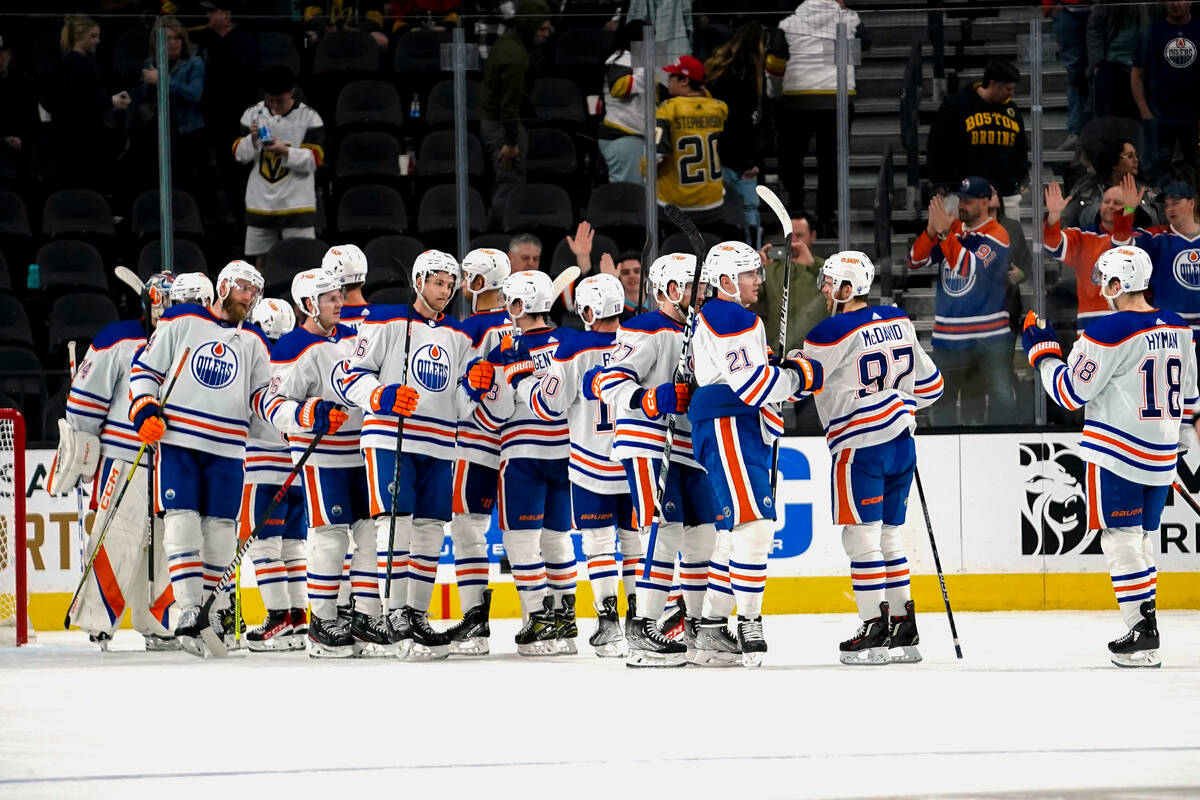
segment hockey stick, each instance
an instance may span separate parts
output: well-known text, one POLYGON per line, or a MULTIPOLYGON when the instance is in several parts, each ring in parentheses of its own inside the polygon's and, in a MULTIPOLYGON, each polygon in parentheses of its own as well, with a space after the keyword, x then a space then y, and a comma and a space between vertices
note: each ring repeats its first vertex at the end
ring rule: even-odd
POLYGON ((562 272, 553 280, 553 297, 558 298, 577 280, 581 273, 580 267, 572 265, 564 268, 562 272))
MULTIPOLYGON (((107 517, 92 553, 88 560, 78 585, 73 595, 64 623, 64 629, 70 629, 71 618, 77 611, 81 593, 91 572, 102 545, 121 502, 130 485, 148 444, 143 442, 107 517)), ((160 406, 164 413, 168 401, 175 387, 178 378, 191 352, 191 347, 186 347, 175 369, 160 406)), ((153 502, 153 498, 148 498, 148 502, 153 502)))
POLYGON ((1198 516, 1200 516, 1200 505, 1182 485, 1176 480, 1172 485, 1176 491, 1185 501, 1198 516))
POLYGON ((144 288, 144 282, 131 270, 124 266, 118 266, 114 267, 114 273, 117 278, 128 286, 136 293, 140 296, 144 288))
MULTIPOLYGON (((83 490, 81 481, 77 481, 75 488, 75 493, 77 501, 77 514, 76 529, 79 558, 79 562, 82 568, 85 558, 86 534, 84 522, 83 490)), ((72 385, 77 375, 76 340, 70 340, 67 345, 69 360, 69 368, 70 380, 72 385)))
MULTIPOLYGON (((662 519, 662 509, 666 491, 668 474, 673 448, 677 414, 673 412, 667 415, 667 425, 662 459, 656 491, 654 514, 648 539, 642 577, 649 581, 658 530, 662 519)), ((704 288, 701 284, 703 257, 698 255, 693 275, 691 299, 683 327, 681 350, 673 377, 676 383, 683 382, 686 376, 691 342, 698 318, 698 311, 703 300, 704 288)), ((703 254, 703 241, 693 222, 679 209, 672 205, 666 205, 663 211, 669 219, 683 230, 699 253, 703 254)))
MULTIPOLYGON (((791 248, 794 232, 790 215, 776 194, 765 185, 756 186, 757 195, 775 214, 785 235, 783 264, 784 272, 782 288, 779 330, 779 345, 778 358, 781 360, 787 357, 786 348, 789 298, 791 274, 791 248)), ((776 498, 779 456, 779 436, 772 441, 771 472, 771 484, 772 498, 776 498)))
MULTIPOLYGON (((382 612, 385 626, 390 626, 389 618, 393 568, 394 536, 396 525, 401 460, 403 449, 403 435, 406 416, 399 415, 397 425, 396 442, 394 452, 394 465, 392 481, 390 487, 390 515, 387 551, 387 575, 382 603, 382 612)), ((417 298, 417 292, 414 281, 412 297, 406 311, 406 323, 400 385, 407 386, 410 352, 413 308, 417 298)))
POLYGON ((655 242, 647 235, 641 254, 640 261, 641 267, 639 285, 637 306, 634 313, 639 314, 643 312, 650 265, 650 257, 654 250, 655 242))
POLYGON ((962 660, 963 656, 953 616, 938 552, 934 536, 928 507, 918 467, 914 466, 914 475, 928 533, 936 570, 948 618, 954 646, 957 658, 962 660))
MULTIPOLYGON (((271 515, 286 496, 291 485, 302 470, 304 465, 325 434, 319 433, 314 435, 312 440, 272 499, 262 517, 246 539, 241 541, 232 560, 218 580, 201 606, 199 620, 200 634, 211 655, 220 658, 228 656, 228 650, 221 638, 211 627, 209 616, 213 605, 226 582, 240 571, 240 563, 251 544, 271 520, 271 515)), ((240 621, 235 621, 235 632, 240 628, 240 621)), ((241 609, 235 609, 236 614, 241 609)))

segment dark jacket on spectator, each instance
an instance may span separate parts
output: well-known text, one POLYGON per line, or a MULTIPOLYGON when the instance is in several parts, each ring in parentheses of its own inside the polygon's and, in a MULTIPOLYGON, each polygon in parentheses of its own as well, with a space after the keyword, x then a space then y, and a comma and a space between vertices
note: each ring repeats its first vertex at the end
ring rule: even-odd
POLYGON ((102 85, 100 72, 94 59, 72 50, 65 55, 59 65, 52 94, 45 99, 49 104, 48 110, 52 116, 52 125, 59 133, 71 139, 93 135, 103 127, 112 108, 112 96, 102 85))
POLYGON ((223 141, 222 148, 230 146, 238 131, 240 116, 244 109, 254 104, 259 97, 258 88, 259 58, 257 40, 252 32, 241 26, 236 26, 223 37, 208 29, 197 32, 193 37, 198 53, 205 63, 202 107, 206 123, 211 128, 210 133, 217 141, 223 141))
POLYGON ((484 69, 481 88, 481 114, 483 119, 503 123, 505 143, 514 145, 518 143, 522 98, 527 88, 526 84, 531 62, 530 54, 535 34, 550 15, 548 5, 540 0, 524 0, 518 6, 512 28, 508 29, 491 48, 484 69))
POLYGON ((927 144, 927 163, 930 180, 936 185, 956 185, 969 175, 977 175, 989 180, 1001 196, 1015 195, 1028 173, 1029 144, 1021 112, 1011 100, 998 104, 985 101, 976 92, 976 83, 945 99, 930 127, 927 144))
MULTIPOLYGON (((185 134, 203 129, 205 124, 201 104, 205 81, 205 63, 201 58, 194 56, 179 60, 169 69, 170 111, 178 133, 185 134)), ((157 107, 157 86, 146 84, 138 88, 141 99, 151 110, 157 107)), ((144 67, 148 69, 154 66, 151 60, 147 60, 144 67)))
POLYGON ((727 104, 729 112, 718 142, 718 151, 721 165, 741 174, 760 163, 758 141, 758 125, 759 97, 756 76, 749 74, 737 74, 732 68, 726 70, 717 80, 706 84, 711 95, 727 104))

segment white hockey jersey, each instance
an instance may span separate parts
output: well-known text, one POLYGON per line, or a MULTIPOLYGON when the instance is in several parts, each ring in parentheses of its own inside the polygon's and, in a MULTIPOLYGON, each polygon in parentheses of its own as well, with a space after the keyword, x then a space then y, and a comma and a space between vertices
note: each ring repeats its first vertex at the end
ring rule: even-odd
MULTIPOLYGON (((673 381, 681 347, 683 325, 657 310, 638 315, 623 323, 617 334, 609 364, 593 382, 598 396, 611 406, 616 416, 612 453, 612 459, 660 458, 664 447, 667 424, 665 415, 651 421, 639 407, 631 408, 630 401, 639 388, 652 389, 659 385, 673 381)), ((679 414, 676 419, 671 461, 701 469, 692 454, 691 426, 686 416, 679 414)))
POLYGON ((108 325, 97 333, 72 382, 66 405, 66 420, 72 429, 97 435, 101 444, 102 458, 113 458, 132 463, 135 459, 141 443, 129 419, 129 381, 131 365, 136 354, 146 343, 145 329, 141 320, 127 320, 108 325))
POLYGON ((919 343, 913 324, 902 310, 891 306, 869 306, 822 320, 809 332, 803 347, 804 357, 821 363, 824 374, 824 387, 814 398, 831 452, 835 454, 847 448, 861 448, 886 442, 915 427, 915 411, 936 401, 943 393, 943 380, 937 368, 919 343))
POLYGON ((245 204, 248 224, 265 228, 313 226, 317 220, 315 174, 324 157, 324 125, 318 112, 298 100, 288 114, 274 117, 261 101, 246 110, 241 117, 242 134, 233 145, 234 158, 241 163, 253 163, 246 191, 245 204), (250 137, 250 131, 257 127, 260 113, 267 123, 274 140, 287 143, 289 147, 286 157, 264 150, 250 137))
POLYGON ((349 328, 356 333, 360 328, 370 311, 371 304, 356 304, 354 305, 343 305, 340 314, 340 324, 349 328))
POLYGON ((1086 406, 1081 445, 1082 459, 1142 485, 1170 485, 1175 477, 1177 453, 1198 446, 1194 422, 1200 400, 1193 333, 1181 315, 1162 310, 1144 311, 1123 311, 1092 321, 1076 342, 1066 362, 1052 356, 1038 362, 1042 385, 1053 400, 1070 411, 1086 406))
MULTIPOLYGON (((530 402, 520 402, 516 393, 499 372, 494 392, 485 397, 474 412, 474 419, 482 428, 500 434, 500 459, 528 458, 544 460, 568 458, 570 452, 568 422, 564 417, 542 406, 538 397, 526 397, 530 402)), ((544 376, 560 343, 573 334, 560 329, 542 329, 523 333, 519 340, 532 356, 535 369, 533 378, 527 378, 524 382, 544 376)), ((501 364, 499 346, 489 353, 489 360, 497 366, 501 364)))
MULTIPOLYGON (((473 405, 461 383, 470 350, 470 340, 457 320, 444 314, 429 320, 413 309, 412 314, 408 383, 419 392, 418 409, 405 422, 403 451, 448 460, 454 459, 457 422, 473 405)), ((409 311, 406 305, 387 306, 373 305, 370 314, 360 329, 354 351, 350 357, 348 375, 343 384, 346 398, 365 412, 360 447, 395 449, 398 416, 371 412, 371 396, 376 389, 401 382, 405 332, 409 311)))
MULTIPOLYGON (((498 432, 475 422, 473 410, 458 422, 456 458, 495 469, 499 466, 501 440, 498 432)), ((471 339, 471 348, 468 361, 478 358, 487 358, 500 343, 503 337, 514 332, 514 326, 504 309, 476 312, 462 321, 462 327, 471 339)), ((498 384, 489 394, 495 400, 500 390, 498 384)), ((497 371, 497 384, 504 382, 503 374, 497 371)))
POLYGON ((770 365, 764 325, 759 317, 741 305, 721 298, 715 298, 704 303, 700 311, 692 341, 692 356, 698 388, 689 408, 688 417, 693 421, 733 416, 754 416, 758 418, 763 442, 769 444, 783 432, 783 422, 778 403, 798 399, 799 376, 792 370, 770 365))
POLYGON ((362 467, 363 461, 359 449, 364 412, 345 395, 344 383, 349 374, 349 360, 354 350, 357 335, 348 327, 339 324, 331 337, 322 337, 299 327, 281 337, 274 347, 272 361, 273 374, 268 391, 264 395, 264 416, 287 436, 291 451, 290 464, 298 460, 311 443, 313 435, 296 421, 297 407, 312 398, 336 402, 345 409, 349 417, 336 432, 325 435, 306 463, 323 467, 362 467))
POLYGON ((608 364, 616 334, 587 331, 574 333, 568 340, 559 344, 544 375, 535 379, 527 379, 518 384, 517 392, 526 406, 541 408, 554 415, 566 415, 569 429, 569 470, 571 482, 598 494, 623 494, 629 491, 623 466, 611 457, 613 434, 615 428, 611 406, 601 400, 586 400, 582 391, 582 376, 595 366, 608 364))
POLYGON ((160 398, 185 348, 190 347, 191 351, 165 410, 166 429, 162 442, 243 461, 251 416, 259 399, 254 395, 265 390, 270 378, 269 350, 266 338, 257 325, 248 322, 241 328, 216 318, 204 306, 184 304, 166 309, 153 335, 132 366, 129 391, 132 402, 144 396, 160 398))

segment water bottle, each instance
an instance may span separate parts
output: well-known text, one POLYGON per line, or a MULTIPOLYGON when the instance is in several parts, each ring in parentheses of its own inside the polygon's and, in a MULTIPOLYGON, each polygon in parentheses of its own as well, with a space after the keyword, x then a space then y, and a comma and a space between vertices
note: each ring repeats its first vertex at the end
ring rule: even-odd
POLYGON ((40 268, 38 263, 31 263, 28 268, 27 281, 27 289, 35 290, 40 287, 40 268))
POLYGON ((421 109, 419 95, 414 92, 410 104, 409 115, 411 119, 419 119, 421 114, 421 109))
POLYGON ((257 128, 260 144, 265 145, 269 145, 273 143, 271 132, 262 108, 258 110, 257 128))

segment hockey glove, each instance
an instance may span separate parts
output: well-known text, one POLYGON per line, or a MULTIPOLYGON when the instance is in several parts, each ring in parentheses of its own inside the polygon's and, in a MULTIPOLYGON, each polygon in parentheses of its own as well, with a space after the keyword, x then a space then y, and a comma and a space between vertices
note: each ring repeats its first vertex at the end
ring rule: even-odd
POLYGON ((419 399, 419 394, 414 388, 404 385, 395 384, 378 387, 371 395, 371 409, 377 413, 408 417, 412 415, 417 407, 419 399))
POLYGON ((1057 340, 1055 331, 1048 321, 1038 318, 1034 311, 1029 311, 1024 320, 1024 327, 1022 337, 1022 345, 1031 366, 1037 369, 1039 363, 1043 358, 1050 357, 1062 358, 1061 348, 1057 340))
POLYGON ((494 365, 480 358, 476 358, 468 364, 463 385, 467 394, 473 402, 478 402, 494 387, 495 375, 494 365))
POLYGON ((296 421, 300 425, 316 434, 334 434, 348 418, 348 414, 331 401, 327 401, 316 398, 311 398, 297 407, 296 421))
POLYGON ((807 392, 815 394, 820 392, 823 387, 823 368, 820 362, 803 357, 799 351, 794 351, 780 362, 780 367, 795 371, 800 379, 798 393, 807 392))
POLYGON ((665 414, 686 412, 690 399, 690 386, 685 383, 664 383, 651 390, 639 389, 631 399, 631 406, 641 409, 649 419, 655 419, 665 414))
POLYGON ((514 387, 524 378, 534 374, 534 365, 531 354, 526 348, 510 336, 506 336, 502 339, 500 354, 506 379, 509 384, 514 387))
POLYGON ((147 395, 139 398, 132 403, 129 414, 131 420, 140 440, 147 444, 154 444, 161 439, 165 431, 165 425, 161 417, 161 407, 153 397, 147 395))
POLYGON ((582 378, 582 389, 583 397, 587 400, 600 400, 599 396, 596 390, 596 382, 604 368, 603 366, 598 364, 585 372, 582 378))

